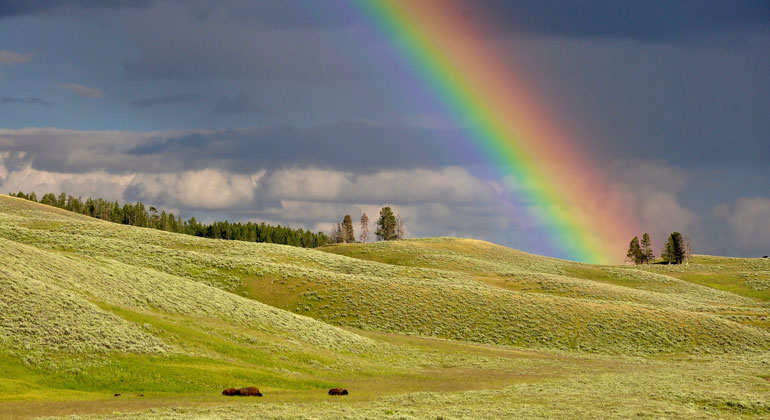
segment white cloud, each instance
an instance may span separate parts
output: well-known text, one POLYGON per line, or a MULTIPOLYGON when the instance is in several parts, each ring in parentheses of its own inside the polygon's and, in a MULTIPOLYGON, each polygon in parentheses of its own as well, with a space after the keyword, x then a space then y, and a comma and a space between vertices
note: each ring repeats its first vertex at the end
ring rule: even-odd
POLYGON ((699 240, 706 240, 699 233, 701 216, 684 206, 681 202, 679 196, 689 183, 689 178, 684 171, 663 162, 645 161, 619 161, 612 164, 613 186, 619 200, 623 200, 630 211, 634 211, 642 229, 650 233, 653 239, 654 247, 661 246, 665 237, 673 231, 679 231, 693 236, 693 247, 697 252, 699 240))
POLYGON ((5 50, 0 50, 0 67, 21 64, 29 62, 33 57, 33 53, 29 52, 22 54, 13 51, 5 50))
POLYGON ((27 163, 13 170, 6 169, 6 176, 0 180, 0 190, 4 193, 20 191, 28 192, 35 191, 39 196, 43 193, 52 192, 57 193, 63 191, 73 195, 93 196, 113 200, 122 198, 122 193, 131 181, 133 175, 119 175, 107 173, 103 171, 95 171, 81 174, 44 171, 34 169, 30 163, 27 163))
POLYGON ((385 170, 370 174, 357 174, 348 172, 310 168, 294 168, 277 170, 267 179, 268 192, 271 197, 280 199, 371 203, 376 202, 406 203, 423 202, 467 203, 471 202, 490 203, 497 195, 496 189, 493 183, 478 179, 462 168, 452 166, 439 169, 385 170))
POLYGON ((169 207, 206 210, 229 209, 254 201, 260 178, 264 176, 264 171, 248 175, 237 174, 211 169, 173 173, 149 174, 134 173, 114 174, 103 171, 93 171, 82 173, 68 173, 37 170, 28 162, 13 170, 9 170, 4 161, 10 155, 4 151, 0 158, 0 189, 3 193, 20 191, 29 192, 34 191, 40 194, 50 192, 66 192, 73 195, 100 197, 111 200, 119 200, 136 199, 169 207))
POLYGON ((74 83, 59 83, 57 86, 62 89, 86 98, 103 98, 104 94, 98 89, 74 83))
POLYGON ((145 200, 161 203, 172 203, 180 206, 211 210, 233 208, 253 201, 255 196, 259 181, 264 175, 264 171, 246 175, 235 174, 213 169, 164 174, 138 174, 134 176, 130 185, 132 193, 145 200))

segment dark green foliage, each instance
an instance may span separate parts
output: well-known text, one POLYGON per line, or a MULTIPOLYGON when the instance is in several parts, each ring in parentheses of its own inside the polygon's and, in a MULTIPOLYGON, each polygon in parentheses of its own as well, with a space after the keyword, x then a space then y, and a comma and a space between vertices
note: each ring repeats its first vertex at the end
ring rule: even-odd
POLYGON ((628 251, 627 250, 626 260, 634 263, 635 264, 646 264, 652 262, 654 259, 654 254, 651 247, 651 240, 648 233, 644 233, 641 241, 635 236, 630 243, 628 251))
MULTIPOLYGON (((159 215, 157 209, 152 206, 147 209, 143 203, 125 204, 121 206, 119 202, 88 198, 83 202, 82 198, 61 193, 58 197, 51 193, 42 196, 41 203, 61 208, 73 212, 116 223, 156 229, 208 238, 282 244, 308 248, 321 246, 329 243, 327 235, 321 232, 315 233, 301 229, 250 222, 245 223, 215 222, 208 225, 200 223, 193 217, 186 221, 172 213, 168 214, 163 210, 159 215)), ((36 197, 34 192, 28 195, 20 192, 9 195, 33 201, 36 197)))
POLYGON ((381 209, 379 218, 377 222, 377 229, 375 233, 378 239, 386 241, 397 239, 396 235, 397 221, 395 216, 390 207, 386 206, 381 209))
POLYGON ((682 234, 678 232, 673 232, 669 237, 661 253, 664 262, 671 264, 681 264, 686 259, 686 250, 684 240, 682 234))
POLYGON ((347 243, 355 243, 355 237, 353 225, 351 216, 348 214, 345 216, 341 225, 341 232, 342 242, 347 243))
POLYGON ((644 233, 641 242, 642 263, 651 263, 655 259, 654 253, 651 246, 651 241, 649 233, 644 233))
POLYGON ((634 264, 639 264, 643 263, 643 256, 642 251, 638 237, 635 236, 631 241, 627 253, 626 257, 628 261, 634 262, 634 264))

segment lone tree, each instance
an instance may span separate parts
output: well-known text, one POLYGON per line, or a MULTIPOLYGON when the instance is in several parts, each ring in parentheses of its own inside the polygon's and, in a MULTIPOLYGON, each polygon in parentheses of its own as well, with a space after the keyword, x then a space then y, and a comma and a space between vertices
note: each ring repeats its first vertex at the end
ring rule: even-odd
POLYGON ((649 233, 644 233, 641 242, 642 262, 646 264, 651 263, 655 259, 654 253, 651 246, 651 241, 649 233))
POLYGON ((685 261, 686 256, 686 246, 682 234, 678 232, 673 232, 669 236, 661 253, 664 262, 671 264, 680 264, 685 261))
POLYGON ((361 234, 360 232, 359 241, 363 243, 364 243, 368 242, 369 236, 369 229, 368 222, 369 224, 369 219, 365 212, 364 214, 363 212, 360 222, 361 234))
POLYGON ((351 216, 347 213, 343 219, 341 227, 341 232, 342 242, 347 243, 351 243, 355 242, 355 237, 353 225, 351 216))
POLYGON ((643 260, 643 255, 639 239, 635 236, 631 241, 628 249, 626 259, 636 264, 641 264, 643 260))
POLYGON ((397 223, 396 218, 389 206, 385 206, 380 211, 380 216, 377 222, 377 230, 374 232, 379 240, 389 241, 396 239, 396 231, 397 223))

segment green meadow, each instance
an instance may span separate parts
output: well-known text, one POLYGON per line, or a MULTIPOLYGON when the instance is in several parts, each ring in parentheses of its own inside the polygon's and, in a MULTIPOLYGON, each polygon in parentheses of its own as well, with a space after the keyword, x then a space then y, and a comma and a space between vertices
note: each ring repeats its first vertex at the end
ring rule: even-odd
POLYGON ((431 238, 307 249, 273 244, 215 240, 105 222, 3 194, 0 198, 0 418, 221 419, 599 419, 755 419, 770 418, 770 260, 697 256, 687 265, 597 266, 537 256, 480 241, 454 238, 431 238), (257 386, 265 397, 224 397, 223 388, 257 386), (348 388, 349 396, 329 397, 328 388, 348 388))

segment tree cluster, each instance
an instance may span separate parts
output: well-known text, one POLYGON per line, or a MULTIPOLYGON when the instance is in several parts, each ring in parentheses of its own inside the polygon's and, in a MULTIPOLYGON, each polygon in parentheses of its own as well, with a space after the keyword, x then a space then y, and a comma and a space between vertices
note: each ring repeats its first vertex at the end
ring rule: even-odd
MULTIPOLYGON (((388 241, 391 240, 399 240, 405 238, 405 230, 403 220, 400 215, 394 214, 391 208, 386 206, 380 210, 380 216, 376 223, 377 227, 375 234, 378 240, 388 241)), ((329 234, 329 239, 330 243, 355 243, 356 239, 352 219, 350 215, 346 214, 342 221, 333 226, 329 234)), ((365 212, 363 213, 360 220, 360 232, 358 242, 366 243, 369 239, 369 219, 365 212)))
MULTIPOLYGON (((669 236, 661 252, 661 257, 664 263, 673 264, 681 264, 690 260, 690 242, 688 237, 678 232, 672 232, 669 236)), ((656 259, 652 250, 650 237, 648 233, 644 233, 641 242, 637 236, 631 240, 626 257, 627 261, 633 262, 635 264, 644 264, 651 263, 656 259)))
POLYGON ((653 262, 655 257, 652 250, 650 237, 648 233, 644 233, 641 241, 635 236, 630 243, 629 248, 627 252, 626 259, 636 264, 645 264, 653 262))
MULTIPOLYGON (((322 232, 314 233, 308 230, 291 228, 279 225, 275 226, 263 223, 218 221, 207 224, 200 223, 193 217, 185 221, 172 213, 160 212, 153 206, 147 207, 141 202, 121 205, 118 201, 107 201, 100 198, 83 200, 64 193, 57 195, 49 193, 40 198, 40 203, 53 206, 77 213, 112 222, 173 232, 208 238, 282 244, 308 248, 321 246, 329 243, 329 238, 322 232)), ((36 193, 25 194, 20 192, 9 195, 37 202, 36 193)))
POLYGON ((330 233, 330 243, 352 243, 356 242, 353 224, 351 216, 347 213, 340 224, 339 220, 334 228, 333 227, 330 233))

